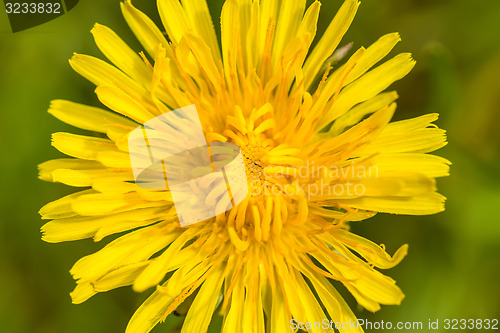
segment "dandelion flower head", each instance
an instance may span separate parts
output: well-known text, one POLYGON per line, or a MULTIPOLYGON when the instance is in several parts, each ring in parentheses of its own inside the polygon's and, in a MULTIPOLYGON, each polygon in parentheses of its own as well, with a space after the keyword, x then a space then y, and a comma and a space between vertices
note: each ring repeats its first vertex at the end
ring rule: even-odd
MULTIPOLYGON (((359 305, 374 313, 382 305, 400 304, 404 296, 394 280, 378 271, 396 266, 408 252, 405 244, 390 256, 382 246, 349 231, 349 222, 365 220, 378 213, 425 215, 444 211, 444 197, 436 192, 435 178, 448 175, 449 161, 429 153, 446 145, 445 131, 433 124, 438 114, 430 114, 407 120, 390 122, 396 108, 397 93, 385 89, 408 74, 416 62, 406 52, 381 62, 401 39, 397 33, 386 34, 367 48, 361 47, 340 62, 347 49, 339 46, 361 3, 356 0, 345 1, 322 36, 316 36, 321 3, 317 1, 306 7, 306 0, 226 0, 220 18, 220 44, 205 0, 157 0, 162 28, 127 1, 121 3, 122 14, 145 51, 136 52, 108 27, 96 23, 91 33, 107 61, 76 53, 69 62, 75 71, 96 85, 96 93, 103 108, 61 100, 52 101, 49 112, 66 123, 90 132, 87 136, 54 132, 51 144, 68 157, 41 163, 39 178, 79 188, 77 192, 45 205, 39 213, 48 221, 42 228, 44 241, 56 243, 87 238, 108 243, 102 249, 77 261, 70 271, 77 284, 71 296, 74 303, 81 303, 98 293, 129 285, 134 291, 151 293, 130 319, 126 332, 148 332, 183 303, 190 305, 181 332, 206 332, 214 313, 223 315, 222 332, 289 332, 292 318, 300 322, 318 322, 327 317, 339 323, 357 319, 336 288, 346 288, 359 305), (134 181, 127 142, 128 134, 140 124, 163 114, 192 104, 196 105, 208 142, 232 142, 241 148, 249 189, 243 202, 224 213, 202 222, 180 227, 170 191, 140 188, 134 181)), ((341 332, 363 331, 345 327, 341 332)))

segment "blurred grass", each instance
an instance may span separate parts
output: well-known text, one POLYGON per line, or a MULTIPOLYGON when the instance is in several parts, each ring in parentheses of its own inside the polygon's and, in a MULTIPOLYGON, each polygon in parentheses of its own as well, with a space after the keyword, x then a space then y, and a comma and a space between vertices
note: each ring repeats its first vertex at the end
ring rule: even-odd
MULTIPOLYGON (((438 180, 440 191, 448 197, 447 211, 434 216, 418 217, 380 215, 370 220, 352 225, 354 231, 388 247, 391 253, 403 243, 411 244, 409 255, 400 265, 386 273, 397 281, 407 296, 401 306, 387 306, 374 315, 361 310, 356 312, 359 317, 377 321, 423 321, 450 318, 498 318, 500 307, 499 275, 500 229, 498 207, 500 200, 500 133, 497 129, 500 119, 500 2, 496 0, 456 0, 432 1, 405 0, 401 1, 363 1, 354 23, 342 43, 354 42, 354 47, 367 46, 386 33, 400 31, 403 41, 394 52, 412 52, 418 64, 409 76, 393 85, 400 95, 396 120, 431 112, 440 112, 439 126, 449 130, 449 145, 437 153, 453 161, 451 177, 438 180)), ((50 99, 62 98, 98 106, 92 85, 72 71, 67 61, 74 51, 101 56, 89 32, 95 21, 110 26, 137 50, 139 46, 120 15, 118 1, 87 0, 82 2, 65 16, 35 28, 12 35, 5 12, 0 12, 0 120, 4 127, 0 134, 2 188, 0 196, 0 326, 2 332, 123 332, 129 318, 146 295, 136 295, 129 287, 93 297, 82 305, 72 305, 68 294, 75 284, 67 271, 77 259, 102 247, 89 240, 54 245, 41 242, 39 228, 42 224, 37 212, 42 205, 74 190, 66 186, 41 182, 36 177, 36 164, 62 155, 50 147, 50 133, 58 131, 79 132, 46 113, 50 99)), ((341 3, 336 1, 324 1, 320 21, 320 32, 324 30, 341 3)), ((154 332, 172 332, 182 319, 171 316, 166 323, 156 328, 154 332)), ((136 1, 136 5, 159 22, 153 1, 136 1)), ((222 0, 209 1, 217 25, 222 0)), ((356 309, 352 297, 346 296, 350 304, 356 309)))

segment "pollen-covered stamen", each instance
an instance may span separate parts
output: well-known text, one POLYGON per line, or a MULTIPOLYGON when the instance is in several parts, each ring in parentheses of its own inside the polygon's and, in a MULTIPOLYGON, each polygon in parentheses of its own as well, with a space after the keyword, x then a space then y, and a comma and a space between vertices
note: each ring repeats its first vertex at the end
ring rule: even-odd
POLYGON ((264 168, 268 165, 261 160, 266 151, 264 147, 257 145, 249 145, 251 144, 241 147, 244 160, 247 179, 249 190, 250 195, 255 196, 259 195, 259 193, 262 193, 262 187, 264 186, 266 179, 265 180, 264 168))
MULTIPOLYGON (((284 144, 276 146, 273 140, 263 133, 254 130, 263 124, 263 117, 255 121, 256 112, 252 112, 249 117, 244 117, 240 108, 236 115, 229 120, 229 127, 224 133, 229 141, 238 142, 240 146, 244 161, 249 192, 247 199, 227 213, 227 229, 228 239, 239 251, 247 251, 255 243, 271 241, 275 243, 280 236, 286 224, 301 225, 307 217, 308 209, 304 194, 300 192, 300 185, 297 181, 297 170, 305 163, 300 156, 301 150, 284 144), (258 145, 252 142, 251 136, 257 137, 258 145)), ((260 115, 266 114, 261 111, 260 115)), ((269 118, 265 120, 269 123, 269 118)))

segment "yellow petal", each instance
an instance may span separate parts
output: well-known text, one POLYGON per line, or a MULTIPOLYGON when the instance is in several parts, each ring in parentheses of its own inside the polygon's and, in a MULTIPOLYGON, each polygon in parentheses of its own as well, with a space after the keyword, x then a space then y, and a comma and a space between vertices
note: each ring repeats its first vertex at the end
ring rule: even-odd
POLYGON ((236 332, 244 327, 242 321, 243 313, 243 302, 245 295, 243 279, 241 276, 235 284, 234 288, 231 294, 230 308, 224 318, 222 333, 229 333, 236 332))
POLYGON ((390 123, 382 134, 383 136, 387 135, 387 136, 391 135, 404 134, 429 127, 435 121, 439 119, 439 114, 435 113, 432 113, 409 119, 402 120, 390 123))
MULTIPOLYGON (((258 32, 259 36, 260 46, 259 50, 263 50, 266 42, 266 37, 268 33, 268 29, 272 26, 275 28, 278 15, 280 7, 280 1, 272 0, 262 0, 260 5, 261 11, 261 18, 259 30, 258 32)), ((275 36, 273 35, 270 37, 272 38, 275 36)))
MULTIPOLYGON (((325 307, 330 317, 336 323, 342 324, 345 323, 357 322, 357 319, 343 298, 328 280, 323 276, 315 272, 312 272, 306 268, 304 270, 307 277, 308 277, 312 284, 321 301, 325 307)), ((353 328, 349 325, 345 325, 343 326, 339 326, 339 332, 346 333, 362 333, 363 331, 361 326, 353 328)))
POLYGON ((260 2, 255 0, 252 4, 251 9, 249 28, 248 28, 251 33, 247 33, 246 40, 246 54, 245 54, 248 64, 248 71, 255 69, 260 68, 262 63, 262 52, 260 48, 261 46, 259 38, 260 38, 260 34, 257 32, 260 27, 261 14, 260 11, 260 2))
POLYGON ((152 295, 148 297, 136 311, 128 324, 125 333, 145 333, 150 332, 157 323, 163 318, 165 313, 170 305, 174 300, 176 296, 173 296, 155 291, 152 295))
POLYGON ((130 221, 124 220, 117 223, 104 225, 96 232, 93 238, 94 242, 100 242, 104 238, 111 235, 123 232, 128 231, 156 223, 161 218, 157 218, 148 220, 138 221, 130 221))
POLYGON ((130 181, 134 180, 132 173, 128 171, 124 172, 115 170, 107 169, 58 169, 51 171, 51 181, 55 182, 59 182, 70 186, 81 187, 93 186, 99 180, 105 180, 112 183, 117 184, 121 182, 130 181))
POLYGON ((93 283, 94 290, 97 292, 104 292, 112 290, 121 287, 131 285, 135 279, 144 269, 148 265, 148 261, 144 261, 133 264, 120 267, 110 272, 99 279, 93 283))
POLYGON ((123 194, 119 193, 94 193, 82 195, 74 199, 71 203, 72 209, 79 214, 85 216, 97 216, 142 208, 164 206, 166 203, 162 201, 153 202, 145 201, 138 193, 132 192, 123 194))
POLYGON ((70 186, 79 187, 88 187, 92 185, 92 171, 87 171, 87 172, 79 170, 65 169, 59 169, 52 171, 52 178, 54 182, 59 182, 70 186))
POLYGON ((159 14, 163 24, 170 39, 174 45, 178 44, 186 32, 190 31, 189 24, 189 20, 179 0, 163 0, 157 2, 159 14))
MULTIPOLYGON (((309 113, 308 118, 312 118, 309 122, 318 127, 318 121, 325 116, 325 110, 331 108, 332 103, 337 100, 345 85, 345 79, 356 66, 358 61, 366 51, 365 47, 361 47, 351 56, 343 66, 338 69, 327 79, 326 84, 323 82, 318 86, 319 96, 315 102, 311 107, 311 111, 309 113)), ((307 117, 305 121, 308 121, 307 117)))
POLYGON ((124 3, 120 3, 122 12, 125 19, 133 32, 148 53, 153 58, 155 58, 157 48, 160 43, 165 50, 168 58, 173 58, 173 53, 166 39, 162 33, 149 17, 134 7, 130 0, 126 0, 124 3))
POLYGON ((111 168, 126 169, 131 169, 130 157, 128 153, 114 150, 106 150, 97 153, 96 160, 99 161, 103 165, 111 168))
POLYGON ((149 87, 152 80, 152 72, 137 53, 132 50, 116 33, 107 27, 97 23, 91 31, 94 37, 96 43, 99 48, 108 59, 125 73, 145 87, 149 87))
MULTIPOLYGON (((167 315, 173 311, 189 294, 193 292, 193 277, 197 281, 195 285, 199 285, 207 278, 207 274, 201 275, 193 274, 192 277, 185 279, 175 280, 175 286, 169 288, 169 285, 172 284, 172 279, 179 270, 177 270, 171 278, 154 292, 136 311, 132 317, 126 329, 126 333, 145 333, 150 332, 157 323, 165 320, 167 315), (167 292, 167 288, 174 291, 173 293, 167 292), (189 287, 189 291, 185 289, 189 287)), ((188 270, 193 271, 193 266, 188 270)), ((194 262, 190 261, 187 266, 194 262)), ((205 274, 203 270, 201 274, 205 274)), ((217 301, 217 296, 215 300, 217 301)))
POLYGON ((131 96, 136 100, 146 103, 152 104, 149 94, 143 87, 131 78, 115 67, 97 58, 85 55, 77 54, 75 53, 69 62, 71 66, 74 70, 97 86, 115 86, 122 90, 127 94, 131 96))
POLYGON ((131 175, 131 180, 127 181, 117 181, 112 179, 110 180, 106 178, 95 179, 93 182, 92 187, 95 190, 102 193, 118 193, 123 194, 140 190, 140 187, 134 183, 130 181, 134 181, 133 175, 131 175))
POLYGON ((287 1, 282 1, 279 13, 279 18, 277 23, 276 32, 272 53, 273 59, 273 68, 277 68, 277 67, 285 49, 292 40, 296 37, 304 12, 306 4, 306 0, 289 0, 287 1))
POLYGON ((210 273, 202 285, 189 310, 180 333, 202 332, 206 332, 209 325, 216 306, 224 279, 223 274, 223 268, 220 264, 212 271, 210 273))
POLYGON ((78 158, 89 160, 96 160, 98 153, 105 151, 117 151, 116 145, 112 141, 105 139, 93 137, 78 135, 67 133, 52 133, 52 145, 61 152, 67 155, 78 158))
MULTIPOLYGON (((370 267, 366 262, 362 261, 357 258, 353 260, 349 260, 345 257, 340 255, 332 250, 327 251, 318 251, 312 254, 330 273, 336 276, 342 276, 346 279, 340 280, 351 293, 356 298, 357 302, 368 310, 374 312, 380 309, 380 304, 398 304, 403 300, 404 296, 393 280, 370 267)), ((332 245, 335 247, 335 240, 332 245)))
POLYGON ((95 91, 100 101, 109 108, 134 120, 140 123, 143 123, 155 117, 145 108, 143 104, 139 102, 119 88, 115 86, 98 86, 95 91))
POLYGON ((312 4, 311 4, 304 15, 297 34, 298 36, 307 35, 309 43, 308 48, 316 35, 319 16, 321 4, 319 1, 316 1, 312 4))
MULTIPOLYGON (((240 7, 237 0, 227 0, 223 6, 221 16, 221 34, 222 52, 224 68, 227 81, 231 82, 236 74, 236 65, 243 53, 242 44, 242 36, 246 36, 241 32, 240 21, 240 7)), ((240 66, 244 66, 244 64, 240 64, 240 66)))
POLYGON ((76 192, 56 200, 49 203, 45 205, 40 209, 39 213, 43 219, 58 219, 72 217, 77 215, 72 208, 72 204, 73 200, 79 197, 84 195, 96 193, 94 190, 83 190, 85 191, 76 192))
MULTIPOLYGON (((295 318, 300 321, 306 321, 306 310, 303 302, 298 294, 298 289, 299 287, 296 280, 296 269, 293 267, 289 267, 281 257, 277 255, 275 251, 270 251, 273 256, 274 269, 276 270, 276 274, 280 283, 284 293, 283 297, 285 300, 284 305, 288 310, 288 318, 286 322, 288 323, 291 317, 295 318)), ((279 296, 273 293, 273 297, 279 298, 279 296)), ((276 289, 280 289, 279 285, 276 289)), ((274 307, 274 302, 272 306, 274 307)))
POLYGON ((208 50, 211 54, 214 60, 218 63, 221 61, 220 50, 211 15, 206 1, 192 0, 183 0, 182 4, 187 17, 189 19, 190 25, 201 39, 205 41, 209 48, 208 50))
POLYGON ((398 153, 426 153, 431 152, 443 147, 447 144, 446 137, 446 131, 438 128, 427 128, 403 134, 391 135, 389 131, 382 133, 379 137, 369 144, 361 148, 358 152, 361 155, 369 155, 381 153, 387 153, 391 154, 398 153))
POLYGON ((154 222, 153 218, 159 217, 161 212, 166 211, 162 208, 148 208, 99 217, 74 217, 59 219, 55 219, 45 224, 41 229, 43 235, 42 240, 52 243, 75 240, 93 237, 101 228, 112 225, 120 224, 127 222, 130 226, 128 230, 154 222))
POLYGON ((170 192, 171 191, 155 191, 142 188, 138 187, 136 191, 141 197, 142 198, 149 201, 168 201, 172 202, 172 196, 170 192))
POLYGON ((332 138, 323 140, 319 145, 321 154, 331 161, 335 154, 340 154, 344 158, 355 156, 361 156, 360 151, 380 135, 391 119, 396 109, 396 104, 394 103, 389 106, 379 110, 364 120, 340 135, 332 138))
POLYGON ((309 56, 304 66, 305 88, 307 89, 310 87, 323 64, 332 54, 335 50, 349 27, 356 13, 360 3, 356 0, 346 0, 341 7, 330 24, 323 36, 309 56))
POLYGON ((393 267, 400 263, 402 259, 407 255, 408 245, 401 246, 392 257, 382 247, 367 239, 352 233, 345 230, 338 230, 333 236, 342 242, 348 247, 362 256, 368 261, 368 263, 382 269, 388 269, 393 267))
POLYGON ((365 73, 373 66, 389 54, 389 53, 399 41, 401 41, 400 35, 397 33, 392 33, 383 36, 370 46, 366 50, 362 57, 358 60, 357 64, 349 75, 346 81, 346 85, 355 80, 365 73))
POLYGON ((199 64, 201 70, 203 70, 206 74, 208 79, 210 80, 217 91, 220 89, 221 84, 220 80, 221 74, 220 76, 219 70, 212 56, 211 55, 210 50, 204 40, 197 36, 189 33, 183 37, 199 64))
POLYGON ((395 153, 393 154, 379 154, 370 159, 370 163, 377 168, 379 175, 385 175, 397 172, 418 172, 432 178, 448 176, 451 162, 444 158, 435 155, 416 153, 395 153))
POLYGON ((369 267, 364 267, 361 271, 361 278, 355 280, 346 284, 346 286, 360 304, 368 310, 374 312, 380 309, 380 304, 391 305, 399 305, 403 299, 404 295, 399 287, 397 287, 394 280, 369 267))
POLYGON ((270 321, 269 328, 270 326, 270 332, 289 333, 294 332, 290 327, 289 323, 292 318, 287 307, 287 301, 284 296, 280 287, 275 288, 271 288, 272 292, 271 302, 272 302, 271 308, 270 321), (286 323, 285 325, 282 323, 286 323))
POLYGON ((364 194, 362 195, 371 196, 412 196, 423 195, 436 190, 435 180, 417 172, 410 172, 406 173, 400 172, 396 172, 389 176, 383 176, 361 179, 355 182, 362 185, 364 194))
POLYGON ((142 228, 120 237, 113 241, 97 252, 82 258, 75 263, 70 272, 75 280, 90 281, 96 280, 108 273, 119 267, 136 263, 149 259, 154 254, 169 244, 180 235, 180 231, 163 232, 161 228, 165 225, 160 223, 152 226, 142 228))
POLYGON ((97 293, 92 284, 93 283, 87 282, 83 282, 85 283, 78 283, 74 290, 70 293, 70 295, 72 299, 72 303, 75 304, 80 304, 84 302, 97 293))
MULTIPOLYGON (((247 328, 244 332, 253 333, 265 333, 265 324, 263 307, 262 302, 262 282, 259 270, 260 262, 259 253, 256 253, 246 264, 246 275, 242 281, 245 286, 246 294, 244 298, 242 325, 247 328)), ((241 302, 242 298, 238 299, 235 299, 235 302, 241 302)))
POLYGON ((85 105, 62 100, 53 100, 48 111, 48 112, 60 120, 78 128, 103 133, 107 133, 111 126, 116 131, 120 131, 125 134, 133 130, 137 125, 137 124, 121 116, 105 110, 85 105))
MULTIPOLYGON (((304 305, 306 317, 304 318, 311 322, 322 322, 323 318, 327 318, 320 305, 319 302, 305 281, 301 274, 297 274, 298 289, 286 293, 288 297, 291 294, 296 292, 299 297, 296 301, 301 300, 304 305)), ((320 328, 316 326, 315 327, 307 331, 320 333, 323 332, 329 332, 333 333, 334 331, 331 327, 325 328, 324 327, 320 328)))
POLYGON ((137 292, 142 292, 151 287, 159 284, 167 272, 165 269, 175 256, 177 256, 181 249, 192 237, 192 232, 188 230, 183 232, 165 251, 152 262, 148 266, 137 278, 134 282, 133 289, 137 292))
POLYGON ((425 195, 410 197, 362 197, 354 199, 345 199, 338 200, 338 203, 344 206, 361 209, 395 214, 422 215, 435 214, 444 211, 444 205, 445 197, 437 193, 433 192, 425 195))
POLYGON ((360 122, 364 117, 381 109, 388 106, 392 103, 398 98, 398 94, 395 92, 389 92, 387 93, 382 93, 371 99, 356 106, 335 121, 332 126, 328 133, 329 135, 334 136, 341 134, 344 129, 348 127, 352 126, 360 122))
POLYGON ((322 119, 318 124, 317 128, 321 129, 331 122, 344 114, 355 105, 374 97, 393 83, 407 75, 415 65, 415 61, 412 59, 410 54, 401 54, 388 61, 367 73, 343 89, 341 93, 332 105, 330 109, 326 111, 322 119))
POLYGON ((41 180, 53 182, 52 172, 55 170, 60 169, 85 170, 96 170, 103 169, 103 166, 99 163, 95 161, 76 159, 67 158, 65 159, 58 159, 50 160, 40 164, 38 167, 39 171, 39 177, 41 180))
POLYGON ((438 128, 431 123, 438 118, 438 114, 429 114, 419 117, 390 123, 384 130, 378 138, 360 150, 361 154, 388 153, 427 153, 438 149, 446 145, 446 131, 438 128))
POLYGON ((346 213, 330 209, 327 208, 311 206, 311 203, 309 203, 309 208, 311 212, 316 215, 323 216, 323 217, 337 219, 347 221, 361 221, 372 217, 376 214, 375 212, 363 211, 359 210, 351 212, 346 212, 346 213))
POLYGON ((164 266, 167 272, 174 267, 177 261, 179 268, 175 271, 168 280, 167 283, 160 287, 163 293, 173 295, 178 295, 179 291, 193 284, 200 285, 208 275, 207 271, 210 269, 210 261, 204 261, 202 257, 196 255, 197 249, 194 249, 190 246, 180 251, 178 255, 173 258, 172 262, 168 263, 168 265, 164 266), (182 258, 179 261, 178 257, 182 258))

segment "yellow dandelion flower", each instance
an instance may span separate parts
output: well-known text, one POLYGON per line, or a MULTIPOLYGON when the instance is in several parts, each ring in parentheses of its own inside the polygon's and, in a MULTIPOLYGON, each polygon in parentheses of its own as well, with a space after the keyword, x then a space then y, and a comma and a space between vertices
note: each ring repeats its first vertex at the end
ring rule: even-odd
MULTIPOLYGON (((92 31, 96 44, 111 64, 88 55, 75 54, 69 62, 75 71, 96 85, 96 95, 108 110, 61 100, 52 101, 49 113, 67 123, 102 136, 53 133, 52 146, 72 158, 51 160, 40 165, 40 179, 83 188, 40 209, 41 218, 51 220, 42 227, 44 241, 59 242, 90 238, 97 242, 113 234, 124 233, 97 252, 79 260, 70 271, 77 284, 71 295, 73 303, 80 303, 101 292, 128 285, 138 292, 155 289, 130 320, 126 332, 148 332, 192 295, 182 332, 205 332, 215 311, 223 316, 223 332, 292 332, 290 322, 321 322, 325 317, 341 323, 357 320, 330 280, 339 281, 366 310, 378 311, 381 304, 400 304, 404 296, 393 280, 378 271, 396 266, 408 252, 405 244, 391 257, 383 247, 350 232, 347 223, 373 217, 377 212, 422 215, 443 211, 445 198, 436 192, 435 178, 449 175, 449 161, 428 153, 446 145, 445 131, 432 124, 438 117, 437 113, 390 123, 396 107, 396 92, 384 92, 391 84, 407 75, 415 63, 409 54, 400 54, 377 66, 401 39, 396 32, 383 36, 368 48, 360 48, 342 64, 333 64, 339 53, 334 54, 360 6, 358 0, 346 0, 314 48, 320 4, 317 0, 306 9, 306 0, 226 0, 221 15, 221 42, 220 46, 205 0, 158 0, 158 9, 166 34, 128 1, 121 4, 123 15, 146 52, 136 53, 108 27, 96 24, 92 31), (232 142, 241 149, 248 180, 248 194, 238 206, 202 222, 180 227, 170 190, 146 189, 135 183, 129 156, 128 136, 136 127, 160 115, 195 103, 208 142, 232 142)), ((347 327, 340 332, 359 332, 363 329, 347 327)))

